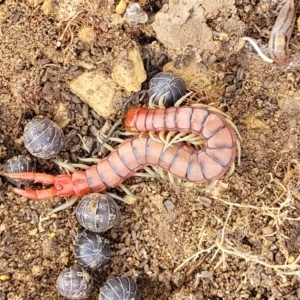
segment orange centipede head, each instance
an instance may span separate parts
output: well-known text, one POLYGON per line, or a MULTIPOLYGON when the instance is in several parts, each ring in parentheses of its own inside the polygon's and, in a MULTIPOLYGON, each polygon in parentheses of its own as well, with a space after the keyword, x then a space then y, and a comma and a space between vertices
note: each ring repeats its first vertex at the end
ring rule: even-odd
POLYGON ((61 196, 69 196, 74 195, 74 191, 73 187, 72 176, 67 174, 61 174, 63 175, 58 175, 55 180, 54 186, 56 191, 56 195, 61 196))

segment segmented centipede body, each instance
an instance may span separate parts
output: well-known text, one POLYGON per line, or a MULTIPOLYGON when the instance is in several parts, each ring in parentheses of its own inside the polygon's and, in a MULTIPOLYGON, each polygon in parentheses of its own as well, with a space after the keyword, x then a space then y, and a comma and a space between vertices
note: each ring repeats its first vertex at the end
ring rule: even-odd
POLYGON ((40 190, 23 190, 16 187, 14 191, 18 194, 33 199, 44 199, 55 196, 67 196, 71 195, 82 196, 92 192, 103 192, 110 188, 116 187, 122 184, 124 180, 134 175, 134 173, 146 166, 158 166, 178 178, 194 183, 206 183, 222 177, 233 163, 237 153, 237 137, 232 127, 221 113, 208 108, 190 107, 173 107, 165 109, 156 109, 134 108, 129 110, 124 122, 126 129, 133 132, 162 131, 169 131, 190 132, 200 136, 203 140, 204 146, 200 149, 181 142, 173 143, 168 147, 163 143, 147 134, 127 139, 106 157, 97 164, 90 167, 84 171, 77 171, 70 175, 66 174, 55 176, 39 173, 14 173, 7 175, 11 178, 54 184, 52 188, 40 190))
MULTIPOLYGON (((174 173, 174 175, 192 182, 199 183, 205 183, 223 176, 234 161, 236 156, 237 144, 237 139, 234 130, 221 113, 206 108, 190 107, 173 107, 165 109, 157 109, 133 108, 129 111, 125 120, 125 126, 128 131, 138 131, 142 132, 151 131, 169 131, 190 132, 198 135, 203 139, 204 145, 201 150, 197 150, 191 151, 190 157, 186 164, 179 165, 186 174, 183 178, 174 173)), ((167 170, 171 172, 177 162, 175 158, 167 170)), ((175 156, 179 155, 176 152, 175 156)))

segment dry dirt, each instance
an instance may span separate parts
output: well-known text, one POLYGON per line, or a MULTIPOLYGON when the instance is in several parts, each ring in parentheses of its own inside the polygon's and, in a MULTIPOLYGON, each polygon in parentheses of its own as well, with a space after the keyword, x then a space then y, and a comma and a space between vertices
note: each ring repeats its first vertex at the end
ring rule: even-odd
MULTIPOLYGON (((139 47, 148 78, 141 88, 147 88, 148 79, 163 68, 182 76, 189 86, 196 85, 200 100, 216 107, 227 113, 236 125, 242 137, 241 163, 230 178, 219 181, 215 187, 206 191, 203 186, 175 187, 168 182, 157 179, 130 178, 125 185, 141 198, 131 206, 120 202, 121 223, 103 235, 111 241, 112 260, 98 271, 93 272, 96 287, 90 299, 98 299, 99 289, 108 278, 126 274, 136 279, 144 300, 161 299, 300 299, 300 266, 297 259, 300 253, 300 199, 299 120, 300 113, 299 34, 295 26, 291 42, 291 64, 284 68, 263 62, 250 46, 240 42, 239 37, 248 36, 257 39, 264 50, 281 1, 248 0, 216 1, 214 6, 207 1, 170 1, 169 10, 165 6, 153 25, 156 14, 164 6, 160 0, 139 0, 140 4, 149 17, 148 23, 135 25, 126 24, 114 12, 118 1, 46 1, 51 7, 50 15, 45 15, 39 6, 33 7, 28 1, 0 0, 0 164, 16 154, 28 154, 21 139, 25 124, 35 116, 45 116, 60 121, 67 139, 58 159, 78 162, 78 156, 87 157, 101 155, 92 129, 101 129, 107 120, 113 123, 121 117, 118 104, 109 119, 100 117, 70 91, 70 82, 88 70, 98 71, 110 78, 115 61, 120 61, 128 45, 134 41, 139 47), (86 151, 78 134, 82 135, 90 153, 86 151), (188 10, 172 7, 184 3, 188 10)), ((31 201, 13 194, 11 186, 3 177, 0 182, 0 300, 61 299, 56 290, 55 282, 60 270, 75 264, 73 250, 75 236, 81 229, 73 213, 73 208, 59 213, 39 228, 39 218, 67 199, 58 198, 42 201, 31 201)), ((38 159, 40 171, 54 174, 62 172, 53 162, 38 159)), ((132 93, 119 86, 117 90, 117 104, 123 103, 132 93)), ((124 191, 112 188, 113 193, 124 196, 124 191)))

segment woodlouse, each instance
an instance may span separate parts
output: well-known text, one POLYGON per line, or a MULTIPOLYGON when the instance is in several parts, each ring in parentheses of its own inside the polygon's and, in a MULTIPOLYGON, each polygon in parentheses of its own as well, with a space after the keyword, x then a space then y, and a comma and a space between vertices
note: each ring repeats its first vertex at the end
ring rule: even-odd
POLYGON ((81 226, 90 231, 97 233, 106 231, 118 223, 119 219, 119 210, 117 205, 113 199, 109 195, 105 194, 95 193, 91 193, 91 194, 84 196, 78 204, 76 210, 76 217, 81 226))
POLYGON ((28 151, 33 155, 40 158, 47 159, 51 158, 58 154, 64 142, 64 138, 62 130, 58 127, 56 123, 51 120, 47 118, 32 119, 25 127, 23 136, 24 138, 24 144, 28 151))
POLYGON ((113 300, 139 300, 141 299, 141 295, 139 289, 137 285, 133 280, 128 277, 124 276, 120 277, 110 278, 100 290, 99 300, 108 300, 106 299, 113 300))
POLYGON ((94 270, 98 268, 103 265, 110 260, 111 252, 109 242, 108 240, 92 232, 84 231, 76 238, 75 245, 75 257, 79 265, 84 268, 88 268, 94 270))
MULTIPOLYGON (((6 161, 4 165, 3 170, 5 173, 12 173, 31 172, 35 172, 36 170, 36 164, 34 160, 29 156, 22 155, 18 155, 11 158, 6 161)), ((8 177, 9 182, 14 185, 18 187, 25 186, 29 185, 30 181, 19 180, 15 180, 11 179, 8 177)))
POLYGON ((63 270, 59 275, 56 282, 57 288, 59 293, 64 297, 68 299, 74 300, 79 299, 84 299, 88 297, 91 293, 93 288, 93 280, 89 273, 81 267, 77 266, 73 266, 63 270))
POLYGON ((165 72, 161 72, 157 74, 150 80, 149 85, 148 95, 154 105, 155 104, 166 107, 174 106, 177 100, 184 96, 186 89, 184 82, 181 78, 171 73, 165 72))

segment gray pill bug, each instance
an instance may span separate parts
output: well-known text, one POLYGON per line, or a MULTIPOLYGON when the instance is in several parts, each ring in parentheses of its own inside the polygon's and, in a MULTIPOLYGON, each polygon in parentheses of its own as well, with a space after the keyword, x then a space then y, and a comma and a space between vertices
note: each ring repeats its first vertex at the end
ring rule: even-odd
POLYGON ((161 105, 162 103, 164 107, 174 106, 175 102, 185 95, 186 89, 184 82, 181 78, 171 73, 165 72, 161 72, 157 74, 150 80, 149 85, 148 95, 152 103, 156 105, 161 105))
MULTIPOLYGON (((29 156, 22 155, 18 155, 11 158, 6 161, 4 165, 3 170, 5 173, 12 173, 31 172, 35 172, 36 170, 36 164, 34 160, 29 156)), ((29 186, 31 182, 23 180, 18 180, 7 178, 8 181, 15 186, 19 187, 26 186, 24 187, 29 186)))
POLYGON ((48 159, 58 154, 64 142, 64 138, 62 130, 58 127, 56 123, 51 120, 47 118, 38 118, 30 121, 25 127, 24 134, 23 134, 25 146, 30 153, 35 156, 44 159, 48 159))
POLYGON ((62 296, 68 299, 74 300, 79 299, 84 299, 88 297, 91 293, 93 289, 93 280, 89 273, 81 267, 77 266, 73 266, 63 270, 59 275, 57 279, 56 284, 58 291, 62 296))
POLYGON ((100 290, 99 300, 139 300, 141 299, 141 295, 138 287, 136 283, 131 279, 125 276, 120 277, 110 278, 100 290))
POLYGON ((75 257, 79 265, 84 268, 88 268, 94 270, 98 268, 106 263, 110 260, 111 254, 110 245, 108 240, 92 232, 85 231, 77 236, 75 243, 75 257))
POLYGON ((83 197, 77 206, 76 211, 75 210, 77 220, 81 226, 90 231, 98 233, 106 231, 115 225, 119 222, 119 210, 117 205, 114 200, 110 196, 106 194, 96 193, 92 193, 83 197))

